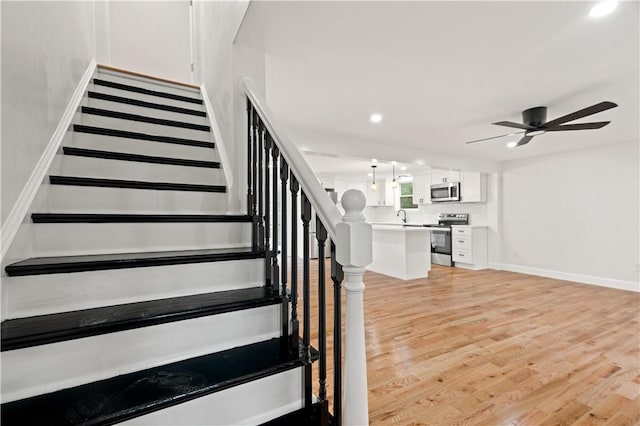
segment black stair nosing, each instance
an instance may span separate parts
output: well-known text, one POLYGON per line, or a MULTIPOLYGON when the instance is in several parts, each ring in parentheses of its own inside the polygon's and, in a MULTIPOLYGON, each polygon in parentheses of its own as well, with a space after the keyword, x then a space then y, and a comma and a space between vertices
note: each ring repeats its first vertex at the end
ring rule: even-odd
POLYGON ((120 255, 99 255, 92 259, 87 259, 93 256, 69 256, 60 259, 68 259, 54 263, 48 262, 48 258, 33 258, 14 263, 4 268, 8 276, 24 276, 63 273, 71 273, 93 271, 175 265, 240 260, 248 260, 264 258, 266 253, 262 250, 250 250, 239 252, 200 253, 196 250, 185 254, 170 254, 159 257, 150 257, 144 253, 131 253, 131 257, 124 258, 120 255))
POLYGON ((202 117, 207 117, 206 112, 168 105, 154 103, 136 99, 102 93, 100 92, 88 91, 88 96, 89 98, 121 103, 142 107, 167 111, 177 113, 202 117))
POLYGON ((70 147, 64 146, 63 153, 67 155, 106 159, 149 163, 171 165, 190 167, 209 168, 220 168, 220 163, 218 162, 177 158, 153 156, 112 151, 106 151, 75 147, 70 147))
MULTIPOLYGON (((293 354, 286 351, 281 337, 267 340, 134 372, 41 395, 4 403, 1 407, 3 424, 45 424, 49 426, 76 424, 89 425, 101 425, 118 423, 247 383, 307 365, 303 351, 293 354)), ((318 360, 318 351, 311 347, 311 362, 318 360)))
POLYGON ((193 98, 185 96, 177 95, 170 93, 152 90, 150 89, 125 84, 102 79, 94 78, 93 83, 97 85, 123 90, 169 99, 203 105, 203 100, 201 99, 193 98))
POLYGON ((226 186, 222 185, 209 185, 181 183, 139 181, 115 179, 69 176, 49 175, 50 184, 61 185, 100 187, 126 188, 133 189, 156 190, 174 191, 197 192, 226 193, 226 186))
POLYGON ((265 287, 250 288, 168 298, 58 313, 6 320, 1 323, 1 352, 49 344, 151 326, 231 312, 274 305, 282 302, 282 296, 275 290, 265 287))
POLYGON ((108 136, 142 140, 175 144, 208 148, 215 148, 215 143, 188 139, 157 135, 153 135, 142 133, 121 130, 74 124, 74 130, 75 132, 108 136))
POLYGON ((33 213, 31 216, 33 223, 184 223, 188 222, 205 223, 251 223, 253 219, 250 215, 230 215, 208 214, 149 214, 105 213, 33 213))
POLYGON ((145 116, 136 114, 127 113, 99 108, 81 106, 81 113, 107 117, 154 124, 166 126, 182 128, 199 131, 210 132, 210 126, 178 121, 145 116))

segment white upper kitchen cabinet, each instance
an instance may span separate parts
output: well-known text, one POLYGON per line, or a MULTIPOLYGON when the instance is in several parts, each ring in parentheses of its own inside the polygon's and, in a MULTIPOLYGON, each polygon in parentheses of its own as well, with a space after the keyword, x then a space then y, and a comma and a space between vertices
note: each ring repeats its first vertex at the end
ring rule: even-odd
POLYGON ((326 177, 318 177, 319 181, 323 187, 323 188, 327 189, 331 188, 335 188, 335 179, 326 177))
POLYGON ((337 192, 338 202, 340 205, 342 196, 347 190, 352 189, 356 189, 362 192, 367 196, 368 194, 368 182, 361 180, 351 180, 341 179, 335 178, 335 191, 337 192))
POLYGON ((430 173, 425 175, 419 175, 413 177, 413 204, 431 204, 430 192, 431 178, 430 173))
POLYGON ((475 202, 486 202, 487 182, 487 178, 486 174, 474 172, 460 172, 461 179, 460 182, 461 201, 462 203, 475 202))
POLYGON ((452 183, 456 182, 460 182, 461 176, 461 172, 456 170, 433 170, 431 173, 431 184, 452 183))
POLYGON ((391 182, 383 179, 377 181, 377 191, 371 191, 371 185, 367 185, 367 192, 365 192, 366 198, 367 196, 366 203, 367 206, 394 206, 395 202, 395 195, 394 190, 391 186, 391 182))

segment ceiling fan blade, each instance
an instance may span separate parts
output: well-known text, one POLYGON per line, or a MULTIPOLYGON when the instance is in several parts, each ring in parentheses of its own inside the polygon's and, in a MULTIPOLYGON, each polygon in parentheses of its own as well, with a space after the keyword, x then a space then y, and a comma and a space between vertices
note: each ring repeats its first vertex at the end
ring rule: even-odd
POLYGON ((540 127, 546 129, 550 127, 555 127, 561 124, 591 115, 613 108, 618 106, 617 104, 607 101, 602 102, 563 116, 548 122, 540 127))
POLYGON ((518 147, 526 144, 530 142, 531 139, 533 139, 533 136, 524 136, 516 145, 516 147, 518 147))
POLYGON ((496 122, 491 124, 502 126, 511 127, 526 130, 534 130, 537 128, 529 126, 528 126, 524 124, 507 121, 499 121, 501 122, 496 122))
POLYGON ((469 144, 483 141, 500 138, 504 137, 511 136, 518 134, 524 133, 524 131, 520 132, 518 132, 502 135, 491 137, 475 140, 465 142, 465 144, 469 144))
POLYGON ((589 123, 569 124, 555 127, 547 128, 544 130, 548 132, 557 131, 563 131, 584 130, 599 129, 605 126, 611 122, 607 121, 605 122, 593 122, 589 123))

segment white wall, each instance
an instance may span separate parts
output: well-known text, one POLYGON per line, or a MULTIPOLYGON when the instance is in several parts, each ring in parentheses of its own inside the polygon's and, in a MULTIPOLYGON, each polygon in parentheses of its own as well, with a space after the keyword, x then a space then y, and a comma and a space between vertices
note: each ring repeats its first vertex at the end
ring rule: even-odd
POLYGON ((582 150, 507 162, 503 163, 503 234, 503 264, 509 269, 622 288, 638 288, 638 273, 635 266, 640 262, 639 241, 639 158, 638 141, 633 143, 611 144, 582 150))
POLYGON ((191 82, 191 39, 189 9, 189 0, 177 1, 110 1, 109 6, 111 61, 113 66, 184 82, 191 82))
POLYGON ((253 78, 259 92, 264 96, 265 60, 263 52, 236 44, 235 40, 241 24, 249 6, 249 0, 237 0, 233 1, 194 1, 194 31, 196 38, 194 45, 195 79, 202 82, 205 86, 219 126, 222 140, 215 143, 224 143, 234 173, 233 182, 229 190, 229 208, 232 213, 246 211, 246 145, 245 141, 246 125, 245 117, 246 113, 244 97, 240 92, 238 82, 241 77, 247 76, 253 78))
POLYGON ((1 137, 1 199, 2 203, 1 214, 3 224, 54 132, 73 93, 96 51, 93 2, 0 2, 1 5, 1 57, 2 69, 1 82, 2 86, 1 101, 2 116, 1 137))

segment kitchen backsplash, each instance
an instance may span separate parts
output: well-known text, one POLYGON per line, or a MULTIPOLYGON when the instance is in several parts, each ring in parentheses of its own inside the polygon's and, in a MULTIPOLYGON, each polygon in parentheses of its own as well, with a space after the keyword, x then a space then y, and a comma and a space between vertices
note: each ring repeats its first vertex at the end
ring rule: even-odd
MULTIPOLYGON (((407 215, 407 222, 412 223, 437 223, 437 213, 468 213, 470 216, 470 224, 474 225, 485 225, 488 223, 487 212, 487 203, 438 203, 420 205, 418 209, 406 209, 407 215)), ((365 207, 364 212, 368 222, 399 222, 401 221, 397 214, 398 210, 393 207, 365 207)))

